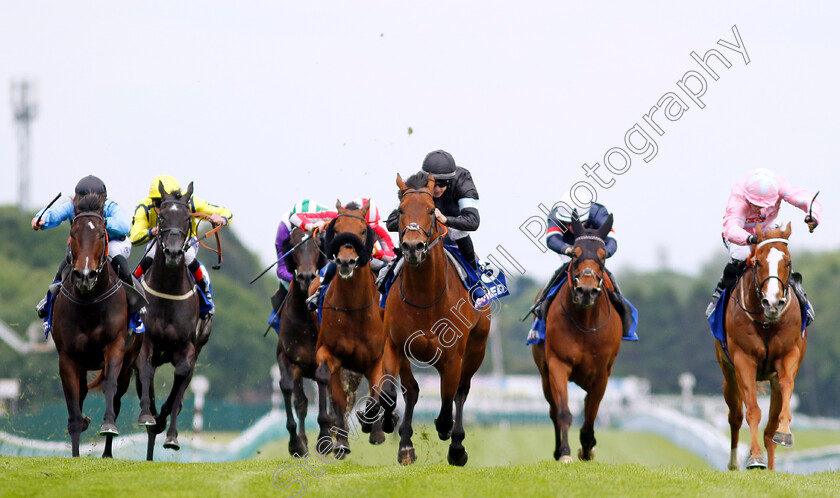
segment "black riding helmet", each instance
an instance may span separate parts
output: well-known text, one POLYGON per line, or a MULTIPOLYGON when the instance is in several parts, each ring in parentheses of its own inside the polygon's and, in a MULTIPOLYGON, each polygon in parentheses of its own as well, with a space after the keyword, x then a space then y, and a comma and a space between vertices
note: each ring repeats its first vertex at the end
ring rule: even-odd
POLYGON ((102 180, 97 177, 92 175, 88 175, 80 180, 75 187, 75 192, 76 196, 83 196, 87 194, 101 194, 107 196, 106 186, 102 180))
POLYGON ((436 180, 448 180, 454 178, 456 171, 456 164, 452 155, 445 151, 441 150, 438 150, 428 153, 422 164, 422 170, 433 175, 436 180))

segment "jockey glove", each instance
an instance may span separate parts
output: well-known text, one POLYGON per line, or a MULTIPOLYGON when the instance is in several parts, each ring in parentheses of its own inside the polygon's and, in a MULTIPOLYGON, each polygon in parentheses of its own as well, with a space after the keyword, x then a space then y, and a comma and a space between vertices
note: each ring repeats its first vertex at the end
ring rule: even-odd
POLYGON ((748 236, 747 241, 748 244, 755 244, 758 242, 757 237, 755 234, 752 234, 748 236))
POLYGON ((811 216, 809 214, 808 216, 806 216, 804 222, 808 225, 809 229, 809 232, 812 233, 818 225, 818 221, 811 216))

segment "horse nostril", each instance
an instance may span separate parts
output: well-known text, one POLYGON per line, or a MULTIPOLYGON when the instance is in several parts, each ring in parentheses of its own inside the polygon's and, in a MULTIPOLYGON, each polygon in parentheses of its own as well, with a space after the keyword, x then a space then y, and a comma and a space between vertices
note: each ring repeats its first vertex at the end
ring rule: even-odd
POLYGON ((779 306, 782 307, 786 304, 786 299, 780 299, 778 303, 779 306))
POLYGON ((403 242, 401 245, 403 252, 409 252, 411 251, 411 247, 410 246, 407 242, 403 242))
POLYGON ((762 299, 761 302, 762 307, 766 308, 770 306, 769 301, 765 298, 766 299, 762 299))
POLYGON ((422 252, 423 251, 425 250, 425 243, 421 242, 417 244, 417 250, 422 252))

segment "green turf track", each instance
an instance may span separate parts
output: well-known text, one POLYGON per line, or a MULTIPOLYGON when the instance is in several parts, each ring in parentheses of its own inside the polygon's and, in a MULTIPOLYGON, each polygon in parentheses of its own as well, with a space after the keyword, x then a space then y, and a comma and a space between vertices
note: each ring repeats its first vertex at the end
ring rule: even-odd
MULTIPOLYGON (((427 496, 740 496, 837 496, 840 492, 840 471, 803 476, 764 472, 723 472, 711 470, 702 460, 679 449, 660 438, 650 435, 606 430, 597 432, 596 462, 561 465, 552 460, 553 438, 550 429, 519 427, 507 429, 468 427, 466 446, 471 456, 466 468, 454 468, 444 463, 447 443, 439 441, 429 426, 419 426, 414 435, 419 461, 411 467, 401 467, 395 463, 397 442, 392 436, 383 446, 372 447, 363 441, 353 444, 353 452, 347 461, 326 464, 314 458, 308 461, 309 467, 285 457, 285 444, 280 442, 265 446, 257 459, 221 464, 180 464, 116 460, 48 458, 0 458, 0 495, 5 496, 292 496, 305 490, 305 496, 389 496, 404 497, 427 496)), ((579 444, 572 444, 574 454, 579 444)))

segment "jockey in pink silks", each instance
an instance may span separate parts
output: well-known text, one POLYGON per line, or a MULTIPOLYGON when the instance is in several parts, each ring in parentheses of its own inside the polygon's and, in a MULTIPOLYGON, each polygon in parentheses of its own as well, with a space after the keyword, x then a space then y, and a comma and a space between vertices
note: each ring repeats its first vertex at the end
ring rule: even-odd
MULTIPOLYGON (((746 180, 735 184, 732 189, 726 208, 723 225, 723 242, 729 251, 730 259, 715 290, 712 302, 706 310, 707 318, 713 313, 717 302, 724 289, 729 293, 746 267, 745 260, 751 255, 752 246, 758 241, 754 231, 756 223, 760 223, 763 227, 770 226, 777 217, 782 200, 808 213, 804 220, 812 233, 821 220, 822 207, 811 192, 806 189, 792 185, 788 180, 764 168, 759 168, 751 171, 746 180)), ((793 289, 803 308, 809 304, 801 285, 801 277, 790 279, 793 289)), ((811 324, 814 318, 813 305, 808 308, 807 324, 811 324)))

